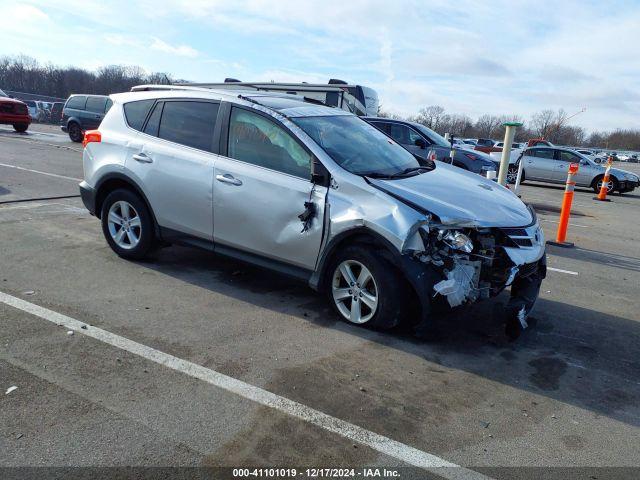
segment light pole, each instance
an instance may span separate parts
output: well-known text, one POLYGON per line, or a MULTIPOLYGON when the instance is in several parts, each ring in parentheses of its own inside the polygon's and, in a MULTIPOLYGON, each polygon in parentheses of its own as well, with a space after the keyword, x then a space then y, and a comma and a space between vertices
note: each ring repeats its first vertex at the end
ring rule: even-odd
POLYGON ((510 157, 512 144, 515 134, 515 129, 523 124, 519 122, 507 122, 502 124, 505 128, 505 134, 500 165, 498 180, 498 184, 505 186, 506 184, 510 157))

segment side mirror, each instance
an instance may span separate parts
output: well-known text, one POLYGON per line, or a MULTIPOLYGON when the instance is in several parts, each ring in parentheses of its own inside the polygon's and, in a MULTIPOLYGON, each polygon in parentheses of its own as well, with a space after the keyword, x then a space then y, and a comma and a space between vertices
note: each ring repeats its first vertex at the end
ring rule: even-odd
POLYGON ((417 138, 414 143, 414 144, 420 148, 424 149, 427 146, 425 140, 421 138, 417 138))
POLYGON ((328 171, 324 165, 315 157, 314 157, 312 161, 311 170, 311 176, 310 181, 317 185, 328 187, 330 182, 330 175, 328 171))

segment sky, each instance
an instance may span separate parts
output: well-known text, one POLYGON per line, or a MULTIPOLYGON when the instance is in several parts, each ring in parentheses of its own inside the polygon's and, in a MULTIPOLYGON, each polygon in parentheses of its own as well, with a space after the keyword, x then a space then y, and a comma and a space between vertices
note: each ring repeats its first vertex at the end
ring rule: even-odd
POLYGON ((276 81, 326 83, 330 77, 376 88, 385 111, 407 116, 428 105, 442 105, 448 113, 466 114, 475 119, 482 114, 521 115, 525 120, 538 110, 563 108, 569 115, 587 109, 570 121, 590 131, 640 127, 638 115, 640 108, 640 0, 630 1, 511 0, 505 1, 301 0, 134 0, 126 1, 114 0, 0 0, 4 20, 0 35, 0 55, 26 54, 42 62, 93 69, 112 64, 141 66, 149 72, 168 72, 175 78, 204 82, 221 82, 226 76, 248 81, 276 81))

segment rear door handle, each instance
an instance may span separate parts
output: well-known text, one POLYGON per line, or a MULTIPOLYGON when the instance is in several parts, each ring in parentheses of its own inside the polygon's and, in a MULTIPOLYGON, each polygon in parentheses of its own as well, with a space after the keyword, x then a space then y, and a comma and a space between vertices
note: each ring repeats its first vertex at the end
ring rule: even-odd
POLYGON ((141 163, 152 163, 153 159, 144 153, 138 153, 140 154, 135 154, 131 157, 135 160, 141 163))
POLYGON ((236 178, 229 174, 227 174, 221 175, 219 174, 215 176, 217 180, 223 183, 227 183, 232 185, 241 186, 243 182, 239 179, 236 178))

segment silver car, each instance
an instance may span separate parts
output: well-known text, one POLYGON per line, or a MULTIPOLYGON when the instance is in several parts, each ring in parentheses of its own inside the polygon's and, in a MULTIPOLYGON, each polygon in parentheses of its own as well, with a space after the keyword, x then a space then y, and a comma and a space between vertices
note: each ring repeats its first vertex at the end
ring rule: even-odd
POLYGON ((113 104, 98 130, 85 132, 84 177, 80 190, 84 205, 101 220, 105 239, 118 256, 139 260, 161 245, 177 243, 195 246, 298 277, 326 295, 340 317, 352 323, 386 329, 408 319, 427 325, 436 302, 451 307, 494 297, 509 286, 511 299, 505 310, 512 334, 524 328, 546 273, 545 242, 536 214, 507 189, 481 177, 442 163, 430 162, 421 166, 413 155, 365 121, 345 111, 319 105, 291 95, 269 93, 216 91, 208 88, 143 86, 129 93, 112 95, 113 104))
MULTIPOLYGON (((541 147, 526 148, 520 161, 524 162, 522 180, 530 180, 561 184, 566 183, 569 163, 579 163, 579 169, 574 178, 578 186, 593 188, 596 193, 600 190, 603 182, 604 174, 606 168, 604 164, 600 164, 577 151, 568 148, 554 147, 541 147)), ((612 167, 610 174, 610 180, 607 186, 608 193, 616 191, 622 193, 633 191, 640 183, 638 176, 631 172, 612 167)))

